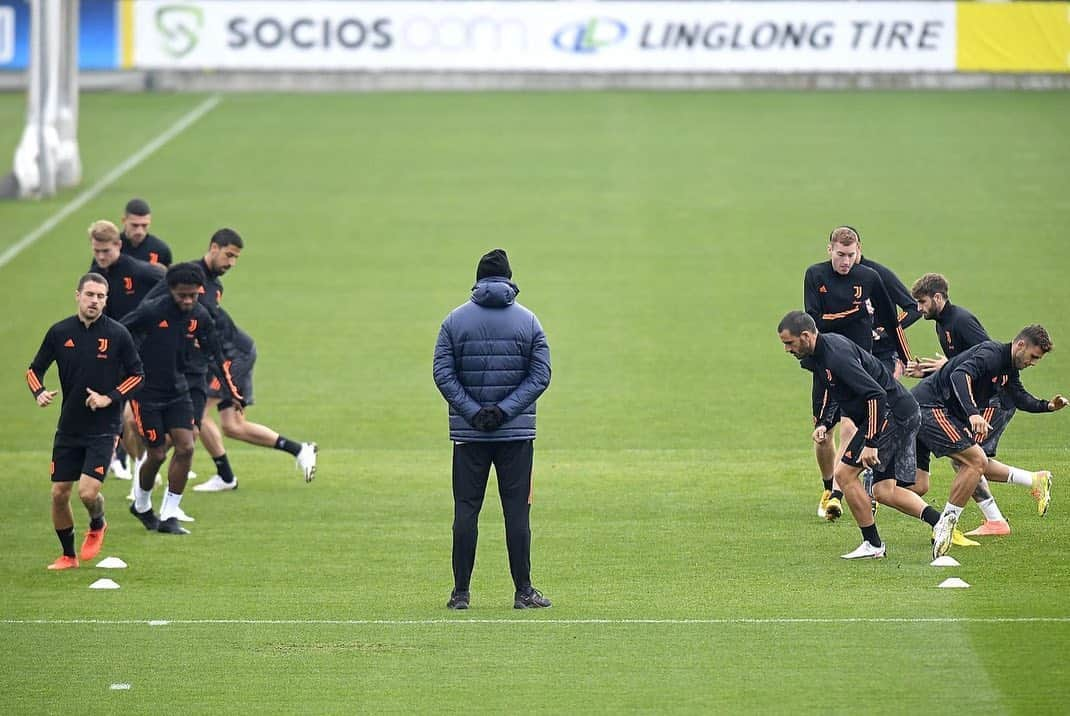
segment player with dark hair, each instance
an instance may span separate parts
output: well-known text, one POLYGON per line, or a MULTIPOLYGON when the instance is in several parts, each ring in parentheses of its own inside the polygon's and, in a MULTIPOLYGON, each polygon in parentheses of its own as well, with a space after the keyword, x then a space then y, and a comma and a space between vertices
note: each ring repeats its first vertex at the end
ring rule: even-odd
POLYGON ((216 340, 214 323, 209 313, 197 300, 205 281, 201 268, 192 263, 181 263, 168 268, 166 279, 169 295, 146 300, 121 321, 135 337, 140 338, 139 349, 145 368, 145 388, 132 407, 140 433, 148 446, 147 457, 140 470, 135 488, 135 500, 129 509, 147 529, 173 534, 188 534, 188 530, 179 525, 177 513, 187 480, 194 447, 194 414, 185 373, 185 363, 191 353, 200 350, 210 356, 228 394, 240 402, 240 393, 234 386, 216 340), (151 493, 156 473, 166 458, 166 439, 169 435, 174 451, 168 470, 168 487, 161 504, 159 520, 152 510, 151 493))
POLYGON ((170 247, 162 240, 149 232, 152 220, 150 207, 144 199, 133 198, 126 204, 122 221, 123 230, 121 234, 122 252, 135 258, 153 264, 161 264, 166 267, 172 264, 172 253, 170 247))
MULTIPOLYGON (((950 302, 948 280, 940 274, 930 273, 924 275, 913 284, 912 292, 924 317, 936 322, 936 333, 944 355, 933 358, 920 358, 907 368, 907 376, 923 378, 939 369, 951 358, 972 347, 990 339, 980 321, 969 311, 950 302)), ((990 400, 982 414, 991 427, 982 447, 989 459, 973 498, 982 512, 984 520, 980 526, 966 534, 970 536, 1002 536, 1011 534, 1010 525, 996 503, 988 484, 988 477, 993 475, 995 480, 1004 483, 1011 470, 1022 470, 995 460, 1000 438, 1017 410, 1013 400, 1000 389, 990 400)), ((919 483, 929 483, 929 460, 923 455, 923 464, 919 464, 919 483)))
MULTIPOLYGON (((800 360, 800 366, 813 373, 816 380, 825 385, 842 414, 859 426, 850 440, 834 473, 862 535, 862 545, 841 557, 845 559, 874 559, 886 556, 886 548, 877 531, 869 497, 858 478, 865 467, 874 470, 872 493, 882 503, 933 526, 939 519, 939 513, 908 488, 915 477, 914 451, 920 418, 917 402, 876 357, 841 335, 820 332, 811 316, 801 311, 791 311, 780 321, 777 331, 785 350, 800 360)), ((826 411, 819 416, 812 436, 815 443, 825 442, 834 417, 826 411)))
POLYGON ((226 359, 233 380, 243 399, 239 406, 224 392, 219 376, 209 377, 204 357, 195 353, 187 363, 186 375, 194 405, 200 439, 216 467, 216 474, 193 488, 197 492, 218 492, 236 489, 238 484, 224 447, 223 436, 259 446, 282 450, 294 456, 297 466, 307 482, 314 479, 317 467, 318 447, 315 443, 296 441, 281 435, 269 427, 247 420, 244 409, 253 403, 253 373, 256 357, 255 343, 251 337, 239 328, 221 305, 224 288, 220 278, 234 267, 244 247, 243 238, 233 229, 223 228, 216 231, 210 239, 207 253, 195 262, 205 275, 205 284, 197 299, 213 318, 217 340, 226 359), (212 419, 213 409, 218 411, 223 431, 212 419))
MULTIPOLYGON (((1020 371, 1038 363, 1053 347, 1048 333, 1041 325, 1031 325, 1022 329, 1011 343, 1003 344, 993 341, 983 342, 955 356, 915 387, 913 393, 921 407, 922 422, 918 438, 918 466, 928 465, 930 453, 938 457, 949 456, 955 461, 956 474, 940 521, 934 530, 933 557, 944 555, 951 544, 952 532, 967 501, 974 492, 989 462, 982 445, 992 427, 981 413, 999 389, 1021 410, 1034 413, 1052 412, 1066 407, 1068 400, 1058 393, 1050 400, 1038 399, 1027 392, 1020 382, 1020 371)), ((988 474, 990 480, 1025 486, 1031 490, 1041 517, 1045 514, 1050 503, 1051 475, 1046 472, 1031 473, 1009 467, 1006 477, 988 474)))
POLYGON ((43 381, 50 364, 57 363, 62 394, 61 410, 53 445, 51 475, 51 511, 53 524, 64 553, 47 568, 61 570, 80 566, 74 550, 74 525, 70 499, 74 483, 78 482, 78 497, 89 512, 90 524, 81 549, 82 560, 91 560, 100 552, 107 526, 101 489, 120 429, 119 404, 139 389, 143 381, 142 365, 130 333, 119 323, 104 315, 108 292, 108 282, 99 274, 87 273, 79 280, 76 294, 77 314, 51 326, 26 374, 27 383, 38 405, 45 408, 52 403, 57 393, 46 389, 43 381))
POLYGON ((928 273, 916 280, 911 289, 911 294, 924 318, 935 322, 937 337, 943 352, 943 357, 918 359, 908 374, 914 377, 922 378, 938 369, 949 359, 961 352, 980 343, 990 340, 989 335, 974 314, 959 306, 952 304, 949 297, 949 283, 942 274, 928 273))
MULTIPOLYGON (((873 349, 875 322, 885 325, 896 325, 896 312, 878 272, 858 263, 861 253, 857 231, 841 226, 831 232, 827 249, 830 259, 811 266, 806 270, 804 281, 804 303, 806 312, 813 318, 818 329, 823 332, 843 335, 867 352, 873 349)), ((843 494, 834 482, 832 474, 836 464, 836 449, 832 439, 815 444, 815 454, 823 482, 823 489, 818 508, 818 515, 833 522, 843 513, 839 497, 843 494)), ((819 416, 827 408, 834 424, 840 420, 835 406, 828 403, 829 396, 815 384, 812 396, 812 409, 815 426, 819 416)), ((905 363, 909 358, 909 350, 904 341, 902 332, 897 331, 894 336, 897 353, 905 363)), ((851 426, 841 425, 841 447, 850 440, 853 430, 851 426)))
MULTIPOLYGON (((217 473, 193 489, 200 492, 218 492, 236 489, 238 484, 225 452, 223 436, 258 446, 277 449, 292 455, 306 482, 314 480, 317 468, 318 446, 312 442, 303 442, 284 437, 271 428, 248 420, 244 411, 222 392, 219 377, 209 379, 207 405, 202 419, 201 439, 215 463, 217 473), (222 427, 222 433, 211 417, 213 407, 217 410, 222 427)), ((208 277, 206 291, 199 299, 214 315, 233 378, 243 397, 245 407, 253 403, 253 372, 257 355, 254 339, 240 329, 220 304, 224 287, 219 279, 235 265, 244 246, 242 237, 233 229, 223 228, 212 234, 208 252, 200 261, 208 277)))

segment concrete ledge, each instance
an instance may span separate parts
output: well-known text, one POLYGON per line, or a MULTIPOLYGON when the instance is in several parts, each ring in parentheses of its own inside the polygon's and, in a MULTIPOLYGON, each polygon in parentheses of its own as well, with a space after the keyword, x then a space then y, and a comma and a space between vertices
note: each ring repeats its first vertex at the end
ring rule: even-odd
MULTIPOLYGON (((125 91, 136 92, 145 90, 145 73, 138 71, 84 71, 79 74, 80 90, 85 91, 125 91)), ((0 91, 27 91, 27 71, 15 72, 0 72, 0 91)))
MULTIPOLYGON (((365 72, 189 71, 145 71, 83 72, 80 77, 82 91, 259 92, 479 91, 567 90, 664 90, 668 91, 751 90, 1028 90, 1046 91, 1070 89, 1070 74, 914 73, 856 73, 828 74, 806 73, 686 73, 591 73, 587 74, 536 72, 365 72)), ((0 91, 25 91, 26 73, 0 73, 0 91)))

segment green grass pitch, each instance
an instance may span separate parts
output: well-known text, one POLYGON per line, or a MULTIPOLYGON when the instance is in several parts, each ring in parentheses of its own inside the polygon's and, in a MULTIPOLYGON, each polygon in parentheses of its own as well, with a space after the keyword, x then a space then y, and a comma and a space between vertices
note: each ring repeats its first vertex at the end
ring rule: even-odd
MULTIPOLYGON (((929 538, 919 523, 884 509, 877 515, 890 558, 858 565, 837 558, 860 542, 850 518, 829 526, 814 516, 819 487, 810 446, 809 383, 774 333, 781 315, 800 306, 803 269, 823 257, 828 230, 843 221, 861 228, 866 252, 910 281, 928 270, 948 275, 954 301, 976 312, 994 336, 1006 340, 1027 322, 1047 325, 1057 348, 1023 379, 1034 394, 1070 393, 1069 94, 1063 93, 632 93, 233 95, 1 268, 0 439, 4 508, 0 516, 0 713, 176 711, 182 713, 510 712, 867 712, 1060 713, 1070 698, 1070 573, 1068 499, 1070 413, 1016 416, 1000 447, 1007 463, 1056 473, 1053 509, 1041 520, 1024 489, 994 487, 1015 534, 952 553, 963 565, 951 571, 928 567, 929 538), (59 550, 48 517, 48 459, 57 411, 36 409, 22 377, 48 325, 73 312, 73 285, 91 258, 84 229, 96 218, 117 220, 132 195, 151 201, 155 230, 183 260, 200 256, 216 227, 236 227, 248 245, 226 284, 225 306, 258 341, 257 402, 249 417, 321 447, 319 477, 306 486, 286 454, 231 443, 228 449, 242 488, 232 494, 188 494, 182 506, 198 519, 187 539, 150 534, 125 512, 128 483, 105 483, 110 529, 103 554, 122 556, 130 569, 45 572, 59 550), (549 337, 555 376, 539 407, 533 516, 533 577, 555 606, 537 613, 514 611, 495 487, 488 490, 470 612, 449 613, 451 504, 446 409, 431 380, 431 352, 441 318, 468 297, 478 255, 498 245, 509 250, 521 301, 539 314, 549 337), (90 591, 87 584, 105 575, 121 583, 119 591, 90 591), (948 575, 966 579, 970 590, 936 589, 948 575)), ((204 99, 200 95, 85 95, 82 102, 83 186, 49 201, 0 204, 0 251, 21 239, 204 99)), ((23 95, 0 95, 0 157, 11 157, 22 125, 23 95)), ((931 322, 908 331, 916 353, 937 349, 931 322)), ((942 508, 951 470, 941 462, 928 501, 942 508)), ((199 450, 193 468, 207 478, 212 465, 199 450)), ((970 528, 981 518, 970 506, 963 521, 970 528)), ((76 505, 79 542, 86 521, 76 505)))

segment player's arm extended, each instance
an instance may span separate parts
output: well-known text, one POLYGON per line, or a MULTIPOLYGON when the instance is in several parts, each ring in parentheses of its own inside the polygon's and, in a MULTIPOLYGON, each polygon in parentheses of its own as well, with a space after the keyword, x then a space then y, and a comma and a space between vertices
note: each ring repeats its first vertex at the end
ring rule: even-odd
POLYGON ((1011 397, 1016 407, 1024 412, 1035 413, 1051 412, 1053 406, 1049 405, 1049 401, 1034 396, 1025 389, 1020 380, 1020 375, 1016 371, 1009 374, 1006 382, 1003 386, 1005 393, 1011 397))

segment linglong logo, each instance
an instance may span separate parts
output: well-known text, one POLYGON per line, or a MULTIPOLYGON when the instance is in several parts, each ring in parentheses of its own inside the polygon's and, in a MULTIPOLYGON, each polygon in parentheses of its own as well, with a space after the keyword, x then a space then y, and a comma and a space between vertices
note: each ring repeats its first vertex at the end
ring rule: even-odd
POLYGON ((586 21, 583 21, 564 26, 553 35, 553 44, 560 50, 567 52, 581 54, 592 54, 603 48, 614 45, 624 40, 627 35, 627 27, 624 22, 612 18, 594 17, 586 21))
POLYGON ((191 52, 199 42, 199 34, 204 22, 204 14, 202 8, 191 5, 167 5, 158 8, 155 14, 155 24, 164 41, 163 49, 174 58, 180 58, 191 52))

